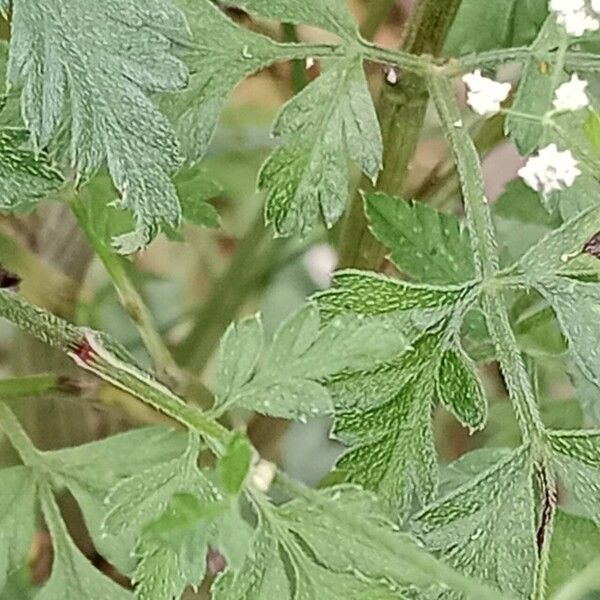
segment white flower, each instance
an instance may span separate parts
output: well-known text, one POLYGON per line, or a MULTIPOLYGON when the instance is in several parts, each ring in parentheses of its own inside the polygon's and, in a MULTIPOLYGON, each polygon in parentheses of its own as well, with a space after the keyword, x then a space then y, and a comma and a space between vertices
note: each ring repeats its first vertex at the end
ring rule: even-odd
POLYGON ((316 62, 315 58, 313 57, 307 57, 305 61, 305 68, 308 70, 312 69, 315 66, 316 62))
POLYGON ((263 459, 259 459, 258 462, 251 467, 251 473, 250 477, 252 485, 258 490, 266 493, 270 488, 276 473, 277 468, 275 464, 263 459))
MULTIPOLYGON (((589 31, 597 31, 600 27, 600 22, 591 15, 589 13, 583 0, 550 0, 550 8, 556 15, 558 23, 564 26, 568 34, 578 37, 589 31)), ((595 12, 600 12, 600 0, 592 0, 592 7, 595 12)))
POLYGON ((511 90, 511 83, 501 83, 482 76, 480 70, 476 70, 475 72, 464 75, 462 79, 468 88, 467 99, 467 103, 476 113, 484 116, 493 114, 499 111, 501 107, 501 103, 507 98, 511 90))
POLYGON ((579 78, 575 73, 569 81, 558 87, 555 93, 555 98, 553 102, 555 108, 559 111, 577 111, 589 105, 589 99, 585 91, 588 85, 588 82, 579 78))
POLYGON ((537 156, 530 157, 525 166, 518 171, 519 176, 534 190, 548 193, 572 186, 575 180, 581 173, 578 167, 578 163, 569 150, 559 152, 555 143, 539 151, 537 156))

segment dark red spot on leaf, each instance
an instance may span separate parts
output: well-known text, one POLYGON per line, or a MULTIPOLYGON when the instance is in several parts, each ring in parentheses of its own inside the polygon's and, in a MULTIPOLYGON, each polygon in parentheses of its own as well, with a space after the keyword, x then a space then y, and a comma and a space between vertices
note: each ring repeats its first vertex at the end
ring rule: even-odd
POLYGON ((584 245, 583 252, 600 259, 600 230, 584 245))

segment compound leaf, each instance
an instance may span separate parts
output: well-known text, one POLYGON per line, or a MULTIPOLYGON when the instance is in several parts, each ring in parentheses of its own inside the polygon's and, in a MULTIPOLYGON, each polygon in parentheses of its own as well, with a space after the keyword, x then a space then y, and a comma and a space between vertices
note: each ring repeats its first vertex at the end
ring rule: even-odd
POLYGON ((468 231, 464 229, 456 216, 440 212, 421 202, 407 202, 402 199, 380 193, 367 195, 365 199, 365 205, 371 228, 375 236, 387 247, 391 250, 391 259, 398 268, 416 281, 425 281, 431 284, 460 283, 474 278, 474 267, 468 231))
POLYGON ((419 549, 410 537, 399 532, 386 518, 372 497, 352 487, 344 486, 314 492, 274 509, 261 502, 257 507, 259 521, 253 549, 249 554, 241 570, 235 573, 227 572, 217 582, 214 591, 216 600, 260 600, 271 597, 310 600, 316 597, 336 600, 342 591, 345 597, 355 600, 366 597, 381 600, 403 599, 409 586, 425 587, 441 582, 472 597, 482 593, 493 599, 495 594, 461 577, 419 549))
POLYGON ((10 82, 22 86, 22 113, 36 149, 44 148, 56 138, 59 129, 67 133, 69 162, 82 174, 88 175, 106 163, 120 195, 119 207, 133 211, 135 230, 116 239, 115 244, 122 253, 131 253, 145 246, 157 232, 161 222, 176 227, 181 220, 181 209, 170 177, 179 163, 178 146, 171 126, 149 97, 148 93, 170 91, 184 87, 188 75, 183 64, 171 54, 172 39, 184 32, 184 22, 181 14, 167 2, 155 0, 140 3, 133 0, 113 0, 102 2, 71 0, 15 0, 13 5, 9 71, 10 82))
MULTIPOLYGON (((383 370, 392 382, 385 382, 384 388, 389 394, 389 400, 370 409, 363 410, 337 411, 333 432, 334 437, 350 448, 337 463, 337 468, 345 474, 346 481, 357 484, 375 492, 391 506, 404 511, 414 496, 424 505, 433 498, 437 484, 437 467, 432 429, 432 404, 435 391, 435 381, 432 375, 432 354, 439 350, 439 335, 429 335, 392 365, 387 364, 376 371, 379 376, 383 370)), ((373 389, 374 402, 382 401, 373 389)))
MULTIPOLYGON (((184 434, 159 427, 150 427, 112 436, 107 439, 71 448, 45 453, 43 458, 52 471, 54 481, 68 488, 79 504, 89 531, 97 549, 104 557, 126 574, 131 573, 135 565, 132 555, 140 528, 132 527, 118 535, 107 535, 102 526, 107 514, 111 509, 111 504, 104 501, 112 489, 125 480, 160 464, 176 460, 185 452, 187 438, 184 434)), ((134 506, 140 505, 137 499, 134 506)))
POLYGON ((162 101, 162 107, 175 123, 185 157, 192 162, 202 158, 207 150, 222 110, 235 86, 246 77, 275 61, 283 53, 271 39, 238 26, 209 0, 177 0, 187 18, 193 37, 182 46, 181 53, 191 71, 189 85, 181 92, 165 96, 162 101))
POLYGON ((220 354, 221 362, 219 369, 218 397, 221 405, 232 404, 274 416, 300 419, 333 412, 330 395, 323 383, 325 379, 344 371, 355 370, 382 362, 407 348, 409 343, 400 329, 374 318, 359 319, 348 315, 335 318, 323 325, 316 307, 308 305, 285 321, 278 330, 260 369, 256 369, 263 338, 262 327, 258 319, 250 319, 230 328, 223 341, 220 354))
POLYGON ((514 598, 530 598, 533 586, 532 566, 537 562, 535 527, 536 502, 534 498, 531 467, 527 447, 523 447, 466 483, 422 510, 414 519, 413 531, 428 549, 444 558, 451 566, 468 575, 486 580, 514 598))
POLYGON ((311 229, 321 214, 327 226, 331 227, 344 212, 348 196, 348 176, 347 154, 355 161, 363 171, 373 179, 377 177, 382 161, 382 138, 373 103, 366 81, 361 56, 355 55, 330 65, 321 76, 311 83, 285 106, 276 120, 273 132, 276 137, 285 137, 285 142, 267 160, 259 173, 259 188, 268 191, 265 212, 267 221, 273 224, 278 235, 287 236, 297 233, 304 235, 311 229))

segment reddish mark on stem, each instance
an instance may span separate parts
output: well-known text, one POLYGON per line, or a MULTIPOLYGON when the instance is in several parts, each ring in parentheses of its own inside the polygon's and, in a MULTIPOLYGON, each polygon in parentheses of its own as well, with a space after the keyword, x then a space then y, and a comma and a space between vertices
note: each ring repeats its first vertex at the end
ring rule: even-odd
POLYGON ((84 363, 89 364, 95 356, 94 350, 88 340, 85 338, 76 344, 73 350, 76 356, 84 363))

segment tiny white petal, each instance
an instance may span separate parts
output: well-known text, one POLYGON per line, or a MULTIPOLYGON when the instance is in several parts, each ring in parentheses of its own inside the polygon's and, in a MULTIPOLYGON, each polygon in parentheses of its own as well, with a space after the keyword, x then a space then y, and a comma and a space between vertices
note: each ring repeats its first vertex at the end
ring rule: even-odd
POLYGON ((312 69, 315 66, 316 62, 314 58, 312 57, 307 57, 305 63, 305 68, 308 70, 312 69))
POLYGON ((398 75, 397 71, 393 68, 389 68, 386 75, 386 80, 388 84, 392 85, 396 85, 398 81, 398 75))

